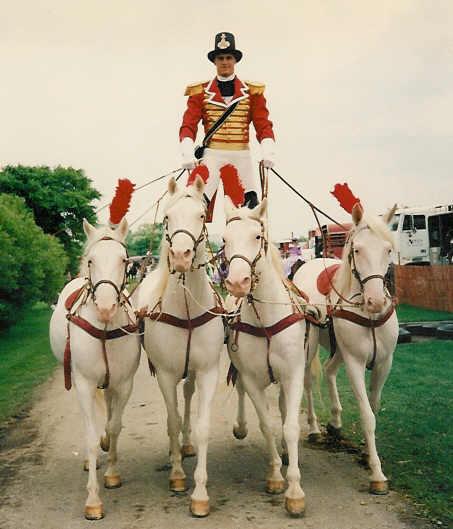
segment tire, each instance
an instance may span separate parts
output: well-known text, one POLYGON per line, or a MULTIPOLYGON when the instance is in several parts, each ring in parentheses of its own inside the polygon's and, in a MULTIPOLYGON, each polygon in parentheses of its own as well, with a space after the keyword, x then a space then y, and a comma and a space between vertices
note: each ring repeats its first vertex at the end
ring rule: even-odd
POLYGON ((412 339, 411 334, 410 332, 403 328, 399 328, 399 332, 398 339, 397 343, 410 343, 412 339))
POLYGON ((436 332, 436 336, 438 339, 453 340, 453 323, 449 324, 442 324, 438 326, 436 332))

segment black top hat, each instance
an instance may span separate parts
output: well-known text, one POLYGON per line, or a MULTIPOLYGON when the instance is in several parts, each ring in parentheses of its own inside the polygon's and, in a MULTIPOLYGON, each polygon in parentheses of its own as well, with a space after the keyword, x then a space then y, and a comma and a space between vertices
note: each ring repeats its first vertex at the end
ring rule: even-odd
POLYGON ((207 56, 210 61, 214 62, 215 57, 222 54, 230 54, 234 56, 237 62, 241 61, 242 56, 242 52, 235 48, 235 39, 233 34, 227 32, 218 33, 215 37, 215 43, 214 50, 210 51, 207 56))

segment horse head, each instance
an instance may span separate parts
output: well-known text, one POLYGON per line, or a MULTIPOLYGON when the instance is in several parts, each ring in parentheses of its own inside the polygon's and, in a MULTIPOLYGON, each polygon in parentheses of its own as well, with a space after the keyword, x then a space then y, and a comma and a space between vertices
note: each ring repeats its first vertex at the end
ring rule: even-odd
POLYGON ((225 281, 228 290, 234 297, 244 297, 252 291, 258 278, 256 268, 258 261, 266 255, 267 247, 265 224, 266 220, 267 202, 266 198, 252 210, 245 207, 236 208, 227 195, 225 201, 226 225, 223 238, 225 251, 225 257, 229 267, 228 275, 225 281))
POLYGON ((348 261, 352 277, 359 283, 360 290, 363 295, 364 309, 371 314, 380 313, 384 308, 387 296, 384 281, 391 259, 394 243, 391 232, 387 226, 393 217, 396 205, 381 218, 365 215, 362 205, 358 203, 352 208, 352 218, 354 226, 349 235, 348 242, 345 248, 344 256, 348 261))
POLYGON ((90 293, 94 302, 99 320, 106 324, 110 322, 116 314, 119 306, 121 295, 125 285, 128 257, 126 248, 124 244, 128 231, 127 221, 124 217, 116 229, 104 228, 95 228, 84 218, 83 226, 87 239, 87 249, 84 256, 85 272, 88 278, 90 293))
POLYGON ((168 190, 170 198, 165 211, 164 224, 164 237, 168 244, 168 260, 170 269, 182 273, 190 271, 193 267, 199 245, 205 238, 205 226, 206 210, 203 195, 205 185, 203 179, 198 176, 192 185, 179 189, 174 177, 169 181, 168 190))

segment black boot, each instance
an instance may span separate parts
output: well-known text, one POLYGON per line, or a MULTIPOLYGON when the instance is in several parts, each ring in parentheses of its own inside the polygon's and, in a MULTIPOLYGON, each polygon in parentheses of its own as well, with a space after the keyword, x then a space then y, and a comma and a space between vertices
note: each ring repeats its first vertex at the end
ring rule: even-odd
POLYGON ((245 193, 243 207, 246 207, 250 209, 254 209, 258 204, 258 200, 257 193, 254 191, 249 191, 245 193))

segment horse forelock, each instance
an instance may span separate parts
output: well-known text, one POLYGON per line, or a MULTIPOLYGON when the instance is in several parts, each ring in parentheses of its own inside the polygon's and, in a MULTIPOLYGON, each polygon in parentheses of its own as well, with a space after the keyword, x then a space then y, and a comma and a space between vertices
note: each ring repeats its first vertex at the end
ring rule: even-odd
POLYGON ((111 229, 109 226, 101 226, 96 229, 96 234, 88 239, 85 244, 81 259, 80 266, 79 275, 88 275, 88 256, 93 246, 98 242, 105 237, 108 237, 119 242, 122 242, 118 232, 119 231, 111 229))

